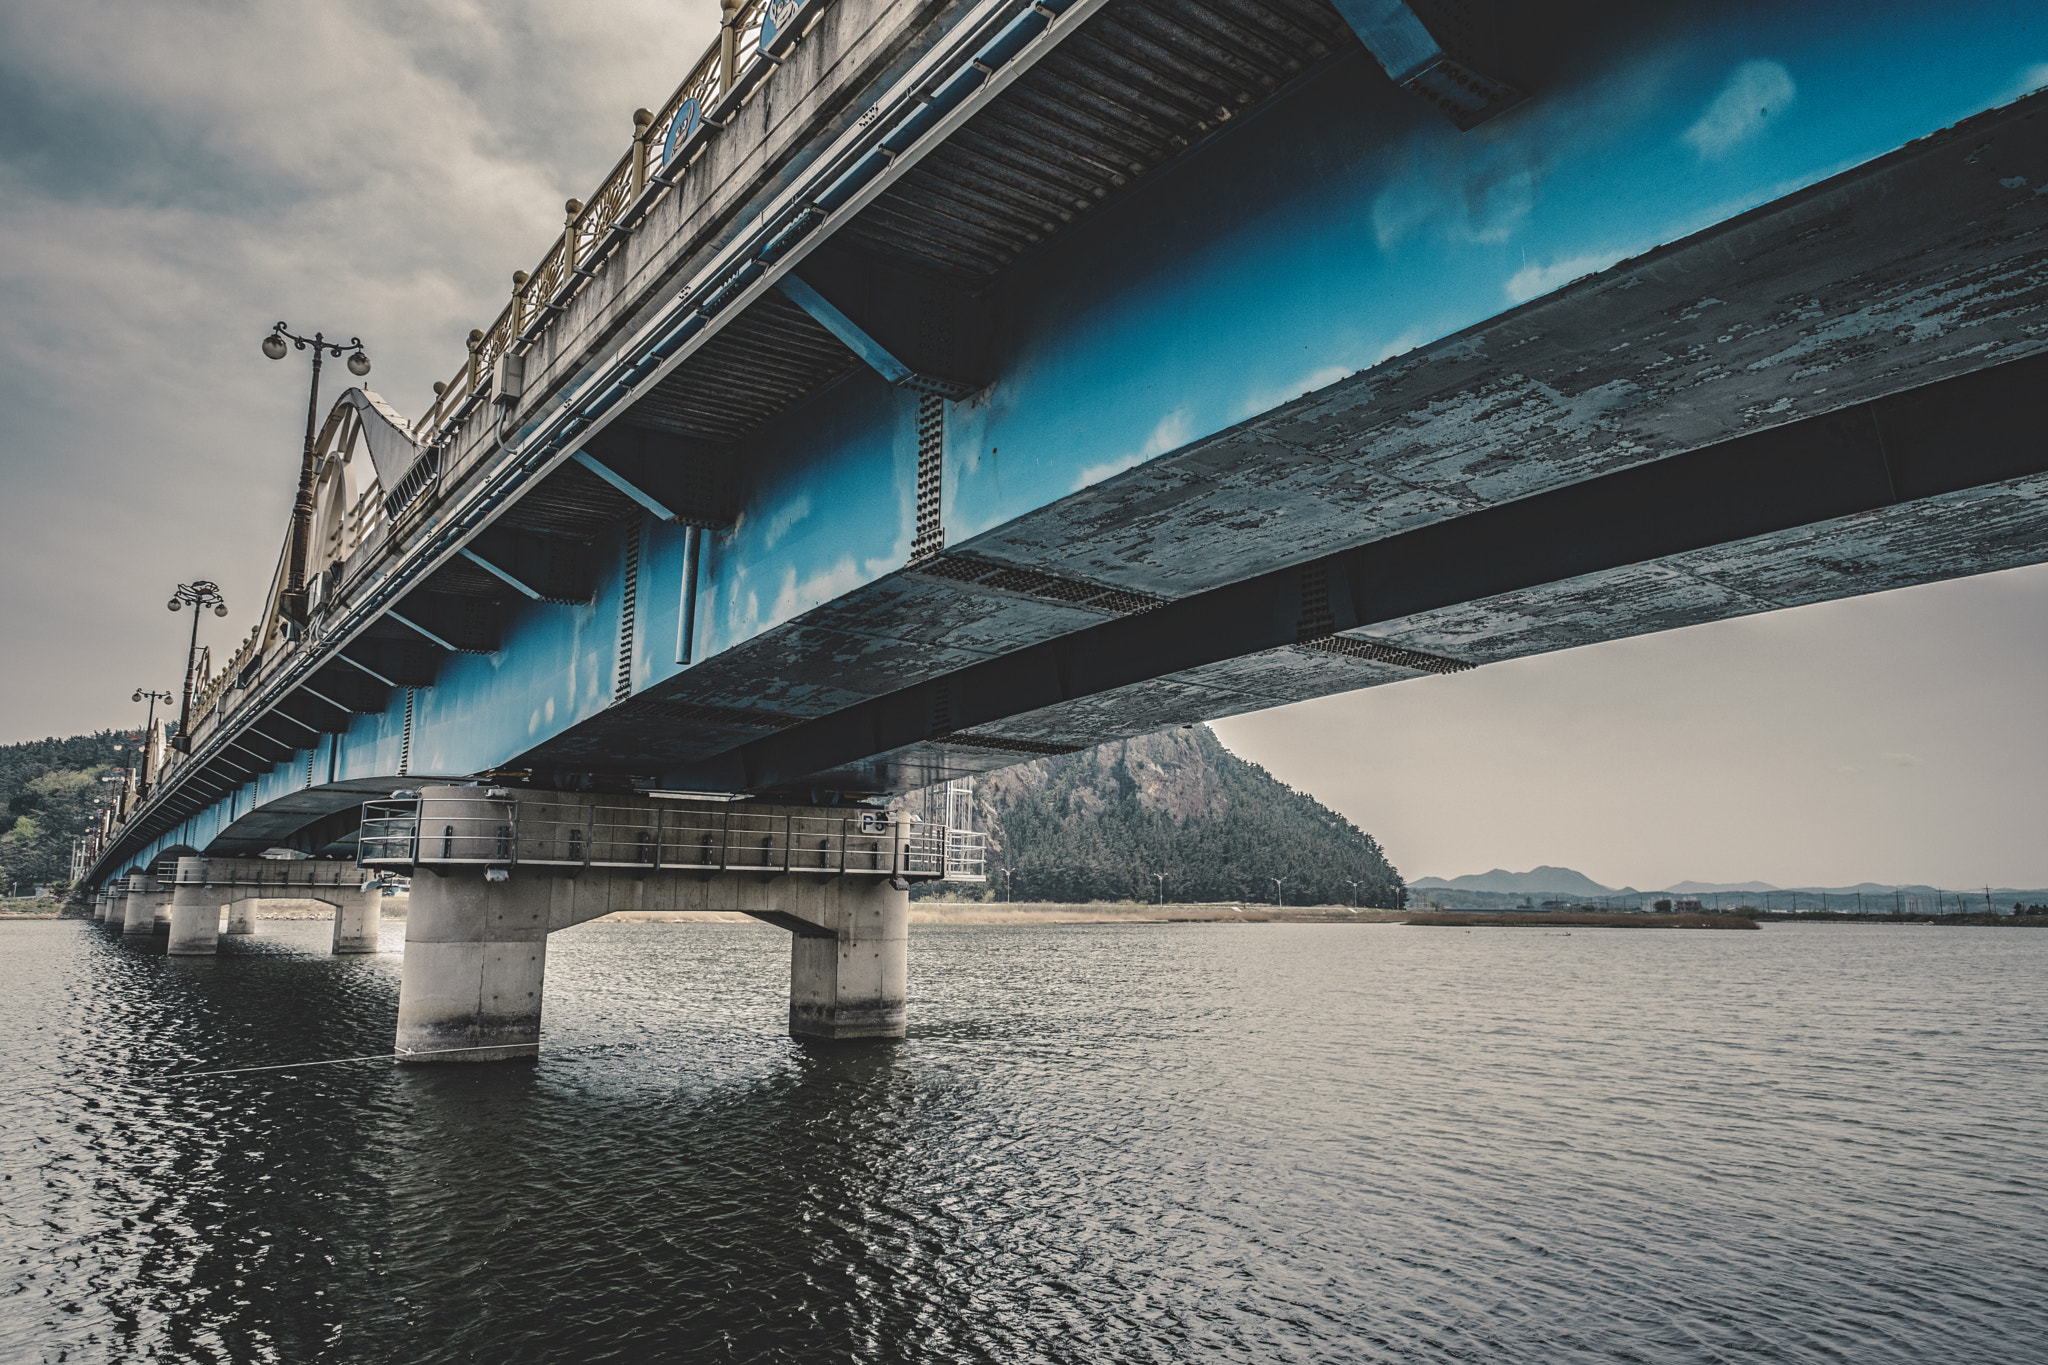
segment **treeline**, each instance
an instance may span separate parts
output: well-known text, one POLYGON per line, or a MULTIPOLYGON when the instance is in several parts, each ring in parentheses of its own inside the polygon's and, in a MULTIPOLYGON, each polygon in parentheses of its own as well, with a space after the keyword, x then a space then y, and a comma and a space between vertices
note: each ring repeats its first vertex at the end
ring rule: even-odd
POLYGON ((37 884, 60 884, 68 880, 73 839, 89 830, 96 816, 95 803, 112 789, 99 779, 123 761, 121 734, 111 730, 88 735, 0 746, 0 892, 12 885, 25 895, 37 884))
MULTIPOLYGON (((1339 904, 1400 909, 1405 903, 1406 887, 1374 838, 1345 818, 1225 749, 1204 725, 1072 756, 1041 760, 977 784, 977 823, 990 834, 989 897, 1025 901, 1155 900, 1162 892, 1154 873, 1164 873, 1167 902, 1274 901, 1278 877, 1286 904, 1339 904)), ((937 884, 927 894, 960 890, 937 884)))

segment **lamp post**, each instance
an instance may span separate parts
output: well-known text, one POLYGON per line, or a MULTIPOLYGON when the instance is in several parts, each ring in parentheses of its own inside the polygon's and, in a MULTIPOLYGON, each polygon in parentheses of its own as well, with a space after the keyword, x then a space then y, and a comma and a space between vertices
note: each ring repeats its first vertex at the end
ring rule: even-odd
POLYGON ((1163 884, 1168 874, 1162 872, 1150 873, 1155 879, 1158 884, 1158 904, 1163 907, 1163 884))
POLYGON ((1354 911, 1359 908, 1359 891, 1358 889, 1361 884, 1358 880, 1353 880, 1347 879, 1349 884, 1353 887, 1354 893, 1354 903, 1353 907, 1354 911))
POLYGON ((188 584, 178 584, 168 604, 169 610, 176 612, 190 605, 194 610, 194 614, 178 731, 173 746, 181 753, 190 753, 189 725, 191 704, 195 689, 196 635, 200 614, 210 606, 216 616, 225 617, 229 612, 217 583, 205 580, 196 580, 188 584))
POLYGON ((167 705, 175 696, 168 690, 159 691, 137 689, 131 699, 137 703, 147 699, 149 704, 148 717, 145 728, 141 781, 139 785, 139 794, 146 798, 150 787, 148 763, 153 746, 154 709, 159 700, 167 705))
POLYGON ((1288 878, 1268 878, 1276 887, 1276 906, 1284 906, 1284 882, 1288 878))
POLYGON ((352 376, 366 376, 372 367, 357 336, 344 343, 328 342, 319 331, 309 338, 290 333, 286 322, 280 320, 260 343, 265 357, 281 361, 290 348, 312 351, 312 366, 305 436, 297 495, 294 503, 283 606, 286 615, 299 625, 307 618, 305 580, 312 520, 316 430, 319 378, 324 355, 340 358, 348 348, 347 366, 352 376))

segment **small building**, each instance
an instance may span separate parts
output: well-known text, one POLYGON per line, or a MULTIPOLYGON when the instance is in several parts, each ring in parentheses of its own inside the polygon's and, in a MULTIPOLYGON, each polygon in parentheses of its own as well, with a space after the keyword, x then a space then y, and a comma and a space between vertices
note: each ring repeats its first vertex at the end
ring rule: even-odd
POLYGON ((1682 896, 1673 898, 1673 913, 1701 913, 1703 909, 1700 899, 1696 896, 1682 896))

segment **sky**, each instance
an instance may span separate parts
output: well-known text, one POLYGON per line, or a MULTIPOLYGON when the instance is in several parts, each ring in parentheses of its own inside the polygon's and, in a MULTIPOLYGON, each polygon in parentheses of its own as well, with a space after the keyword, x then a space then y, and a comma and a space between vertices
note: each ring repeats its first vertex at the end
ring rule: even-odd
MULTIPOLYGON (((275 565, 295 484, 307 392, 304 358, 267 362, 256 344, 274 321, 363 341, 375 367, 367 385, 412 417, 461 362, 466 331, 488 322, 559 231, 563 200, 587 195, 627 146, 635 107, 657 107, 716 34, 713 0, 615 0, 574 7, 527 0, 367 0, 324 6, 198 1, 12 0, 0 16, 0 636, 11 646, 0 703, 0 743, 141 722, 135 688, 178 688, 189 619, 164 609, 171 587, 200 576, 220 582, 235 613, 201 629, 221 649, 240 637, 275 565)), ((1407 876, 1568 865, 1608 885, 1662 886, 1676 880, 2048 886, 2041 789, 2048 744, 2039 680, 2048 675, 2048 569, 2028 569, 1622 641, 1304 704, 1218 724, 1224 742, 1373 831, 1407 876)))

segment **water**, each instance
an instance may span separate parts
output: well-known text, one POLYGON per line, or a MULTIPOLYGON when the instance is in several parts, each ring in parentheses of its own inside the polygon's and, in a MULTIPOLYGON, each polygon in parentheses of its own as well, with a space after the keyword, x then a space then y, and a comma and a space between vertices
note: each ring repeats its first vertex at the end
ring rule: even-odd
POLYGON ((2048 1359, 2043 1034, 2048 932, 1780 925, 1757 933, 1207 925, 914 929, 912 1038, 901 1044, 809 1051, 783 1038, 787 947, 781 931, 743 926, 588 925, 554 937, 549 966, 546 1057, 538 1066, 417 1070, 373 1064, 180 1081, 180 1071, 387 1051, 393 1028, 400 927, 377 958, 326 957, 327 924, 271 922, 212 961, 146 956, 91 924, 0 924, 0 1361, 538 1361, 2023 1361, 2048 1359))

